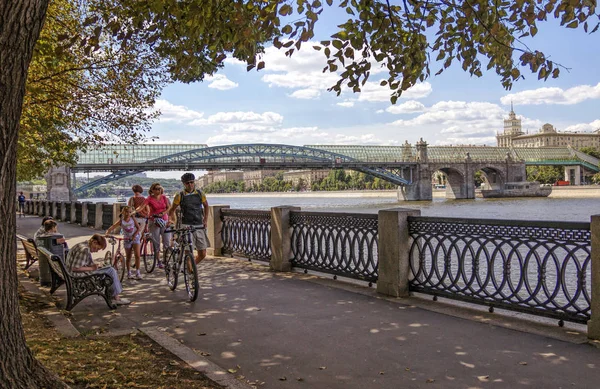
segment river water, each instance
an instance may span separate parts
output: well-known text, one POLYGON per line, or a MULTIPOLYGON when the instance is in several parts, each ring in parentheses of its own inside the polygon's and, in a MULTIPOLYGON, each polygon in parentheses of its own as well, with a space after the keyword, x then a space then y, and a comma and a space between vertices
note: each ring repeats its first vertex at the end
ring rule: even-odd
MULTIPOLYGON (((431 201, 405 202, 397 202, 395 192, 374 192, 327 193, 319 192, 314 194, 306 193, 228 195, 208 194, 207 199, 210 205, 226 204, 235 209, 261 209, 266 210, 271 207, 286 205, 299 207, 304 210, 338 212, 376 213, 382 209, 401 207, 420 209, 423 216, 472 218, 479 219, 500 219, 590 222, 590 215, 600 214, 600 197, 574 197, 578 194, 566 197, 532 198, 453 200, 446 200, 438 195, 431 201)), ((104 202, 113 203, 116 198, 98 198, 94 199, 81 199, 80 201, 104 202)))

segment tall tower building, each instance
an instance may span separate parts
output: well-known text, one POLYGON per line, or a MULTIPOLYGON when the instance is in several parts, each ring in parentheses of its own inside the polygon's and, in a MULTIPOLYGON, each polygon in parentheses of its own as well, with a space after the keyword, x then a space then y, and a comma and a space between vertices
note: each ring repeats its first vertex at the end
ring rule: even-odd
POLYGON ((511 110, 508 118, 504 120, 504 130, 502 134, 497 134, 497 147, 510 147, 512 143, 513 138, 524 134, 522 128, 521 119, 516 117, 516 115, 514 111, 512 101, 511 104, 511 110))

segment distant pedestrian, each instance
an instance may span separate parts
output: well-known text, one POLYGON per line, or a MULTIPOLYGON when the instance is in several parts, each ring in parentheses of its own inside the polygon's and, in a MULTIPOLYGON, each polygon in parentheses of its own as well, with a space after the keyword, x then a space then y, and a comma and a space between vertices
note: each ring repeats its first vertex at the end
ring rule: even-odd
POLYGON ((25 209, 25 204, 26 198, 23 193, 22 191, 21 191, 18 197, 19 212, 20 216, 21 217, 25 217, 25 213, 24 215, 25 209))

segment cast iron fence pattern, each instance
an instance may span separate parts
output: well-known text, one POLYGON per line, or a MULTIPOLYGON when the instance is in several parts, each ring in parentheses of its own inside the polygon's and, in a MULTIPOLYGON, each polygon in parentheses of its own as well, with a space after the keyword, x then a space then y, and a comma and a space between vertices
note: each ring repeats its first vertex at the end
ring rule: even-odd
POLYGON ((589 223, 513 221, 505 220, 486 220, 420 217, 409 217, 410 251, 410 290, 423 293, 495 307, 581 323, 585 323, 590 319, 591 271, 591 236, 589 223))
POLYGON ((113 224, 113 205, 111 204, 103 204, 102 207, 102 229, 106 230, 107 229, 113 224))
POLYGON ((87 225, 91 227, 95 227, 96 211, 96 203, 87 203, 87 214, 88 218, 87 225))
POLYGON ((75 204, 75 223, 77 224, 81 224, 82 222, 82 203, 78 202, 76 203, 75 204))
POLYGON ((222 251, 224 254, 237 255, 245 257, 249 259, 270 260, 271 256, 271 250, 270 246, 271 236, 271 212, 258 210, 243 210, 221 209, 221 218, 223 222, 222 233, 223 246, 222 251))
POLYGON ((67 202, 66 205, 66 220, 64 221, 71 221, 71 206, 72 206, 71 202, 67 202))
POLYGON ((291 261, 293 266, 376 283, 378 275, 378 219, 378 215, 339 213, 311 212, 290 212, 290 223, 292 228, 291 247, 293 257, 291 261))

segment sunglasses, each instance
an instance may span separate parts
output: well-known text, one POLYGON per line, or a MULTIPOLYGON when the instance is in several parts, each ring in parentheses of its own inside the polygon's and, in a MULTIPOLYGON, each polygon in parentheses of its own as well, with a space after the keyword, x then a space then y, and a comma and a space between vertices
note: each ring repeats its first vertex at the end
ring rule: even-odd
POLYGON ((186 185, 193 184, 196 182, 194 181, 188 181, 184 183, 186 185))

